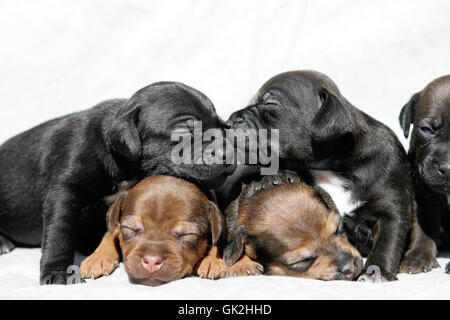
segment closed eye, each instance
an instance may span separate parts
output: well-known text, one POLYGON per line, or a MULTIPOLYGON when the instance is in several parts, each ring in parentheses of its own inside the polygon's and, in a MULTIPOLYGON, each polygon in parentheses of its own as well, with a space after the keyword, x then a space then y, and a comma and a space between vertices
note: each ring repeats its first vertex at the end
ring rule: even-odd
POLYGON ((185 233, 183 234, 175 234, 174 236, 179 239, 180 239, 188 237, 199 237, 200 235, 196 233, 185 233))
POLYGON ((300 260, 288 265, 287 267, 292 270, 298 272, 303 272, 305 271, 312 265, 316 258, 317 257, 313 256, 302 260, 300 260))
POLYGON ((139 229, 135 229, 127 226, 122 226, 122 233, 124 237, 124 240, 130 240, 143 231, 139 229))

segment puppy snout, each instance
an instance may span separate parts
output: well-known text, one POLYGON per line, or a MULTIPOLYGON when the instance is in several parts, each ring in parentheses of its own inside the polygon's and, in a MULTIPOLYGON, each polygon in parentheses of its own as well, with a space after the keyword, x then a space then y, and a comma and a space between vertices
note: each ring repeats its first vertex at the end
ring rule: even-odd
POLYGON ((164 259, 161 256, 157 255, 145 255, 142 259, 142 264, 145 270, 146 269, 149 273, 154 273, 160 270, 164 263, 164 259))
POLYGON ((349 255, 345 255, 342 259, 339 260, 338 265, 338 272, 344 276, 343 278, 346 279, 350 280, 355 278, 359 273, 361 268, 362 268, 362 262, 361 260, 355 257, 349 255))
POLYGON ((346 276, 350 276, 353 275, 356 269, 356 266, 353 260, 351 260, 340 266, 339 267, 338 271, 346 276))
POLYGON ((446 179, 447 181, 450 170, 450 164, 442 164, 437 166, 437 171, 439 175, 440 176, 445 179, 446 179))
POLYGON ((231 127, 231 128, 238 129, 249 129, 253 126, 249 123, 250 118, 253 119, 253 123, 257 117, 256 114, 256 107, 251 106, 244 109, 238 111, 232 114, 227 122, 231 127))
POLYGON ((231 128, 232 127, 237 128, 246 126, 246 122, 241 112, 236 113, 232 114, 230 118, 227 122, 231 128))

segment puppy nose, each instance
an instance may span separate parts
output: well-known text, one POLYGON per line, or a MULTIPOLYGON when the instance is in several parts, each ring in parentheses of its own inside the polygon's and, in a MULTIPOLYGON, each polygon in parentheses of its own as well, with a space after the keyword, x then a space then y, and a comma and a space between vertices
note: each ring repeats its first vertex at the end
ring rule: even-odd
POLYGON ((444 177, 448 176, 450 171, 450 164, 443 164, 438 166, 438 174, 444 177))
POLYGON ((154 273, 161 269, 161 266, 162 268, 164 262, 162 257, 157 255, 145 255, 142 259, 142 263, 144 268, 151 273, 154 273))
POLYGON ((351 278, 356 275, 356 272, 358 267, 357 263, 357 259, 351 258, 350 259, 346 259, 339 264, 338 267, 338 271, 344 275, 349 278, 351 278))

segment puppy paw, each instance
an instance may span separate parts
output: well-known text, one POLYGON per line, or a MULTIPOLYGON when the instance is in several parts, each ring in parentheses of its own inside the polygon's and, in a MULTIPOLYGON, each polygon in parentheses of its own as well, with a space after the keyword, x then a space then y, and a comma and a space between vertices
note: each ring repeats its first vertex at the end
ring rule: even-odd
POLYGON ((212 256, 206 256, 200 263, 197 269, 197 275, 202 278, 212 279, 212 280, 226 277, 228 267, 223 259, 212 256))
POLYGON ((245 255, 242 257, 235 263, 232 266, 228 267, 227 274, 226 276, 231 277, 246 276, 250 276, 259 275, 263 273, 264 269, 262 265, 250 259, 248 256, 245 255))
POLYGON ((89 278, 94 279, 98 278, 102 276, 107 276, 111 274, 119 265, 119 256, 114 254, 106 255, 102 253, 95 252, 84 260, 82 262, 80 266, 80 273, 83 278, 89 278))
POLYGON ((450 261, 446 266, 445 271, 446 273, 450 274, 450 261))
POLYGON ((9 252, 15 248, 15 245, 10 241, 6 238, 0 235, 0 255, 5 254, 9 252))
POLYGON ((439 268, 440 266, 433 253, 426 251, 420 251, 414 250, 406 253, 404 258, 400 265, 399 272, 404 273, 415 274, 423 272, 430 272, 434 268, 439 268))
POLYGON ((377 266, 370 266, 358 277, 357 281, 362 282, 368 282, 377 283, 394 281, 398 280, 398 279, 395 274, 389 272, 383 271, 377 266))
POLYGON ((40 280, 40 284, 43 285, 62 285, 71 284, 84 283, 85 281, 77 274, 71 274, 66 271, 45 271, 41 273, 40 280))

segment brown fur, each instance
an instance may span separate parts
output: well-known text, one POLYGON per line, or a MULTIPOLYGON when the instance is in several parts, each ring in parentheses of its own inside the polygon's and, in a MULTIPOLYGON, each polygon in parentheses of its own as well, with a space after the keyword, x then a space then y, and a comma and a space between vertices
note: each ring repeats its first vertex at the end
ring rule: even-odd
POLYGON ((225 259, 230 264, 244 254, 263 265, 266 273, 273 275, 286 275, 326 280, 343 279, 348 280, 353 279, 360 273, 362 266, 362 259, 358 251, 349 243, 345 234, 341 231, 340 216, 327 195, 320 191, 302 183, 288 183, 268 188, 247 197, 245 189, 239 198, 235 200, 226 211, 227 217, 236 217, 235 221, 230 220, 230 242, 225 253, 225 259))
POLYGON ((117 260, 114 243, 118 238, 126 271, 131 282, 153 286, 158 285, 182 278, 193 273, 198 263, 205 255, 210 244, 215 245, 224 231, 224 223, 222 215, 216 205, 212 202, 194 185, 188 182, 177 178, 165 176, 155 176, 144 179, 128 192, 122 194, 110 208, 107 215, 108 231, 96 252, 84 261, 81 266, 81 271, 84 277, 95 277, 112 272, 117 260), (155 272, 150 272, 144 266, 144 259, 149 256, 159 258, 161 267, 155 272))

